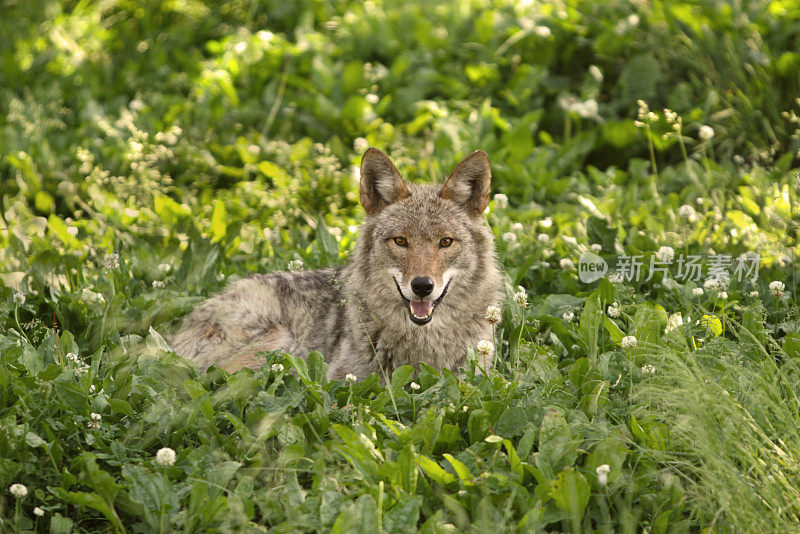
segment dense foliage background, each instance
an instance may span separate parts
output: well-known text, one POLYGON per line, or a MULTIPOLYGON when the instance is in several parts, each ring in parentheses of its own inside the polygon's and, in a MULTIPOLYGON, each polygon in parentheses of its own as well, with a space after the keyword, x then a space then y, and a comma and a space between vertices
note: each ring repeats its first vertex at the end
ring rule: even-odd
POLYGON ((60 532, 279 531, 620 531, 787 531, 800 521, 800 337, 797 305, 800 119, 800 8, 793 0, 624 0, 396 2, 133 0, 79 1, 5 0, 0 27, 0 529, 60 532), (311 268, 345 262, 362 214, 357 202, 357 163, 369 144, 387 151, 410 180, 442 179, 463 156, 480 147, 491 155, 496 196, 488 212, 511 296, 522 286, 528 299, 508 299, 497 332, 498 367, 486 377, 476 376, 473 363, 461 374, 400 368, 384 388, 376 376, 359 383, 327 382, 321 356, 266 355, 264 370, 199 374, 164 342, 191 307, 238 276, 302 265, 311 268), (650 257, 670 254, 760 254, 759 278, 722 284, 648 277, 650 257), (581 283, 574 264, 590 248, 613 264, 622 255, 642 255, 644 266, 640 280, 581 283))

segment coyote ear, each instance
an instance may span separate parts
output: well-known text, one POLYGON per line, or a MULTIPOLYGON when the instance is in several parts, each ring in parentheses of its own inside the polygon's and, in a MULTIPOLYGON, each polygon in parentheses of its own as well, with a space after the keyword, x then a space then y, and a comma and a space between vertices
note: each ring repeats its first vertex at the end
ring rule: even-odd
POLYGON ((390 204, 409 196, 408 189, 400 174, 388 156, 376 148, 370 147, 364 154, 361 161, 360 174, 360 200, 367 214, 372 215, 378 213, 390 204))
POLYGON ((472 217, 479 217, 488 205, 490 192, 491 170, 487 154, 481 150, 477 150, 461 162, 447 179, 439 192, 441 198, 451 200, 462 208, 472 217))

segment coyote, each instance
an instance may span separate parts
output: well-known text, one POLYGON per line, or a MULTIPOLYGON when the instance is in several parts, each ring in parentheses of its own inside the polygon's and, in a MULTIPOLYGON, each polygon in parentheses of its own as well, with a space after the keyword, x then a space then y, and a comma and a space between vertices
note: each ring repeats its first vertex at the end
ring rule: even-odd
MULTIPOLYGON (((368 148, 361 160, 360 201, 366 213, 351 259, 346 266, 309 271, 256 274, 237 281, 221 293, 200 304, 186 319, 170 343, 177 353, 196 362, 203 371, 213 364, 229 372, 245 367, 257 369, 265 362, 260 353, 277 350, 304 356, 317 349, 328 363, 328 379, 342 379, 351 374, 361 379, 376 371, 384 380, 398 365, 426 363, 436 368, 456 369, 464 364, 468 348, 474 348, 479 340, 492 340, 492 327, 486 317, 487 306, 499 304, 501 285, 492 234, 482 215, 489 202, 491 171, 487 154, 478 150, 461 162, 442 185, 406 183, 388 156, 375 148, 368 148)), ((492 355, 480 361, 488 367, 492 364, 492 355)))

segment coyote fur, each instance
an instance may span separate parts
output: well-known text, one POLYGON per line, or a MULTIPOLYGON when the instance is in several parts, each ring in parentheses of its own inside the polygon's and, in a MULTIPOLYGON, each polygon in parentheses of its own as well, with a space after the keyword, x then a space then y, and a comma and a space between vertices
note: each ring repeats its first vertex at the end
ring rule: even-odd
MULTIPOLYGON (((468 348, 474 348, 479 340, 492 340, 492 327, 486 317, 487 307, 499 303, 501 283, 492 234, 482 215, 489 202, 491 173, 488 156, 478 150, 461 162, 442 185, 406 183, 385 153, 370 147, 361 160, 360 201, 366 213, 351 259, 346 266, 307 271, 255 274, 237 281, 221 293, 200 304, 186 319, 170 343, 177 353, 197 363, 202 370, 214 365, 231 372, 243 367, 258 369, 265 361, 261 353, 278 350, 305 357, 311 351, 320 351, 328 365, 328 379, 342 379, 351 374, 361 379, 376 371, 383 379, 400 365, 425 363, 436 368, 455 369, 464 365, 468 348)), ((488 367, 493 363, 491 356, 479 361, 488 367)))

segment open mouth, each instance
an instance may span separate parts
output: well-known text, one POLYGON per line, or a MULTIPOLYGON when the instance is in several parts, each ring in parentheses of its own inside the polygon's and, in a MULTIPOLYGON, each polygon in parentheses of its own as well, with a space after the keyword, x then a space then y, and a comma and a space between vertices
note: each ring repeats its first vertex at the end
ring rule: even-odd
POLYGON ((449 281, 439 297, 434 301, 419 301, 407 299, 401 290, 396 278, 395 280, 396 286, 407 307, 411 321, 418 325, 423 325, 428 323, 432 318, 434 310, 445 295, 449 286, 449 281))

